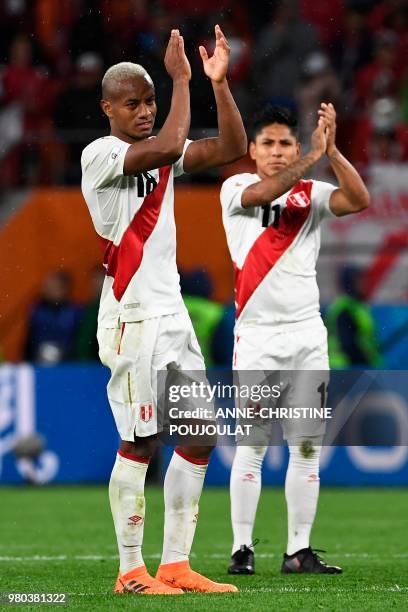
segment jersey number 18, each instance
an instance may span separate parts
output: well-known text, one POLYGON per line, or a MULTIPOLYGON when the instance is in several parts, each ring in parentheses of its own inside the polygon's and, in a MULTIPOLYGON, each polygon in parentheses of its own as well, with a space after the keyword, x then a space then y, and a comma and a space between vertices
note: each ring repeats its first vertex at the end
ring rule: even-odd
POLYGON ((144 172, 134 175, 137 182, 137 196, 142 198, 151 193, 157 186, 157 182, 155 178, 148 172, 144 172))

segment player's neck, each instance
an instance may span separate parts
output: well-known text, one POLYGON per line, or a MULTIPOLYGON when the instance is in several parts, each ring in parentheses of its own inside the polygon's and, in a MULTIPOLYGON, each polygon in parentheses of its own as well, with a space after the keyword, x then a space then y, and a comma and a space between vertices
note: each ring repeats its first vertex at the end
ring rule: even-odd
POLYGON ((135 142, 139 142, 140 140, 144 140, 145 138, 138 139, 130 136, 114 128, 111 128, 110 135, 111 135, 129 144, 134 144, 135 142))
POLYGON ((267 179, 270 178, 276 174, 276 173, 271 174, 267 174, 263 172, 260 168, 257 167, 257 174, 261 180, 267 179))

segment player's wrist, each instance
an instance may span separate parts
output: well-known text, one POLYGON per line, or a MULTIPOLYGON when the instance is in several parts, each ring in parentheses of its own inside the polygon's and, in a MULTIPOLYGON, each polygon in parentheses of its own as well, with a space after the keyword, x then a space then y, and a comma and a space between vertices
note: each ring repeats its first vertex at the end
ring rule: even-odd
POLYGON ((176 85, 183 85, 187 84, 188 86, 191 77, 187 75, 175 75, 171 78, 173 79, 173 84, 176 85))
POLYGON ((332 146, 328 148, 327 153, 328 158, 331 160, 335 160, 340 155, 340 151, 338 149, 336 145, 332 145, 332 146))
POLYGON ((310 150, 309 156, 310 158, 313 163, 315 163, 321 159, 325 152, 322 148, 314 148, 310 150))
POLYGON ((215 87, 223 86, 227 85, 227 79, 225 74, 223 77, 215 79, 211 79, 211 82, 214 88, 215 87))

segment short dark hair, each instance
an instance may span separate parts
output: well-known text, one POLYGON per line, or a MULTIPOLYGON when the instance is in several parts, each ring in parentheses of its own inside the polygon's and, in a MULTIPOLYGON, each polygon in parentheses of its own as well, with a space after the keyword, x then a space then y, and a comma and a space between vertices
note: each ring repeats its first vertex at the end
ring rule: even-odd
POLYGON ((288 126, 292 134, 298 139, 298 126, 297 119, 294 113, 287 108, 277 106, 267 105, 255 114, 252 123, 250 135, 250 140, 255 141, 256 136, 261 132, 263 128, 274 123, 280 124, 288 126))

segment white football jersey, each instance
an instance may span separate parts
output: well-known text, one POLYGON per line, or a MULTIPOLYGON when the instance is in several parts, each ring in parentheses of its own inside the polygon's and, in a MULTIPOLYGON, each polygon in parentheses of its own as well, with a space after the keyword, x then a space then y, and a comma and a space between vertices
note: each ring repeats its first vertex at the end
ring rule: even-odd
POLYGON ((173 178, 182 174, 184 154, 191 141, 187 140, 181 158, 173 165, 128 176, 124 175, 124 160, 129 144, 112 135, 92 141, 83 151, 81 159, 82 171, 82 191, 90 212, 95 229, 101 239, 107 276, 104 282, 100 304, 98 324, 103 327, 115 327, 121 322, 135 322, 153 317, 182 312, 185 308, 180 291, 179 275, 176 264, 176 231, 174 215, 174 189, 173 178))
POLYGON ((311 180, 301 180, 294 188, 266 206, 242 207, 241 198, 246 187, 261 180, 257 174, 244 173, 230 177, 224 183, 221 190, 221 198, 223 222, 235 273, 236 329, 242 324, 262 324, 275 325, 300 322, 319 315, 319 292, 316 280, 316 263, 320 246, 320 221, 326 216, 332 216, 329 206, 330 195, 337 187, 327 183, 311 180))

